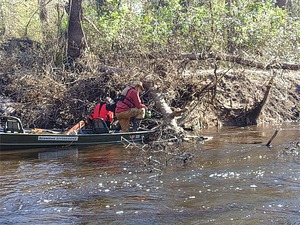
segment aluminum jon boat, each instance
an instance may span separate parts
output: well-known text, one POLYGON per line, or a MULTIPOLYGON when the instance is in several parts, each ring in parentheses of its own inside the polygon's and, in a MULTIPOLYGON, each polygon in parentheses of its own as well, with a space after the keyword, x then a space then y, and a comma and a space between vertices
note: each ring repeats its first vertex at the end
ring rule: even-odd
POLYGON ((107 128, 106 124, 102 119, 98 123, 98 128, 101 132, 95 133, 93 129, 80 130, 80 132, 60 132, 55 130, 37 129, 24 129, 21 121, 19 118, 10 116, 0 116, 0 151, 39 148, 57 147, 80 146, 88 146, 104 144, 118 144, 126 142, 146 142, 155 137, 156 130, 141 130, 134 132, 119 133, 112 131, 107 128))

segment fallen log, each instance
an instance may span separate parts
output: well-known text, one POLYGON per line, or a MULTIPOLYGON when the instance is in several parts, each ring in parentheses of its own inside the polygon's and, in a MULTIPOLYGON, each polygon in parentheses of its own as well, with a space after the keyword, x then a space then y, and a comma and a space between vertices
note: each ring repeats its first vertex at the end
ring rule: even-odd
POLYGON ((213 53, 209 52, 211 53, 190 53, 178 55, 171 55, 173 56, 162 54, 164 55, 160 54, 157 55, 153 54, 146 56, 151 59, 158 58, 156 59, 160 58, 176 60, 206 60, 213 59, 217 61, 225 61, 234 63, 245 66, 254 68, 267 70, 276 69, 292 70, 297 71, 295 70, 300 70, 300 64, 297 64, 281 62, 273 61, 269 63, 258 62, 258 61, 246 59, 242 57, 238 56, 218 53, 213 53))

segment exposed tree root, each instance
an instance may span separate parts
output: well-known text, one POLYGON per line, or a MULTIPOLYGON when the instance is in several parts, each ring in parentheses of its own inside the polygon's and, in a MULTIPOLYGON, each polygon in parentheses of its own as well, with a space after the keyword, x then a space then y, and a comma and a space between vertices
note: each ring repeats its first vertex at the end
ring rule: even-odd
POLYGON ((257 120, 258 120, 263 108, 267 102, 273 82, 274 78, 274 75, 269 82, 266 88, 267 88, 264 94, 264 95, 263 99, 259 102, 255 103, 254 107, 246 112, 239 115, 234 119, 233 120, 235 121, 235 125, 240 126, 257 125, 257 120))

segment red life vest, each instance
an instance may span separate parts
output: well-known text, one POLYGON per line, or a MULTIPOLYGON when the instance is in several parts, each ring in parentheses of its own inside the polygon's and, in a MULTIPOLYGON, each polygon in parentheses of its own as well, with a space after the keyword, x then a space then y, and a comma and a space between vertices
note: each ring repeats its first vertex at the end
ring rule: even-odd
POLYGON ((98 103, 95 108, 93 114, 90 116, 88 117, 92 120, 94 118, 101 118, 105 121, 112 122, 114 117, 114 113, 110 111, 109 112, 106 108, 106 103, 98 103))

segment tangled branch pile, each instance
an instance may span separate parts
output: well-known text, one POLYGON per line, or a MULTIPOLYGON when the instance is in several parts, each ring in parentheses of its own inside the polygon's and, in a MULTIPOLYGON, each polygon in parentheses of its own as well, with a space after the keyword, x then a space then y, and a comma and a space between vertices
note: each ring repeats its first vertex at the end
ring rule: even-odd
MULTIPOLYGON (((13 110, 1 113, 9 113, 21 117, 25 126, 30 126, 46 128, 59 127, 67 127, 82 119, 86 119, 99 99, 109 95, 113 98, 117 96, 122 89, 133 80, 139 79, 150 84, 150 89, 155 87, 166 101, 174 110, 186 108, 187 110, 178 119, 179 124, 186 129, 200 130, 207 127, 225 124, 236 124, 236 118, 252 109, 257 102, 263 98, 266 84, 271 77, 270 73, 258 70, 254 71, 248 71, 235 64, 231 64, 209 59, 201 61, 184 59, 178 60, 156 57, 129 55, 125 57, 111 56, 104 64, 102 60, 92 55, 86 55, 77 62, 77 67, 72 70, 65 67, 56 67, 49 58, 37 44, 29 40, 14 39, 2 44, 0 53, 2 58, 7 59, 0 62, 1 97, 9 99, 8 105, 13 106, 13 110)), ((268 103, 260 120, 267 122, 293 120, 299 118, 300 100, 299 73, 291 74, 280 70, 275 77, 274 86, 268 103)), ((156 116, 160 114, 154 102, 150 97, 149 92, 145 92, 141 98, 156 116)), ((5 111, 5 107, 2 107, 1 111, 5 111)))

